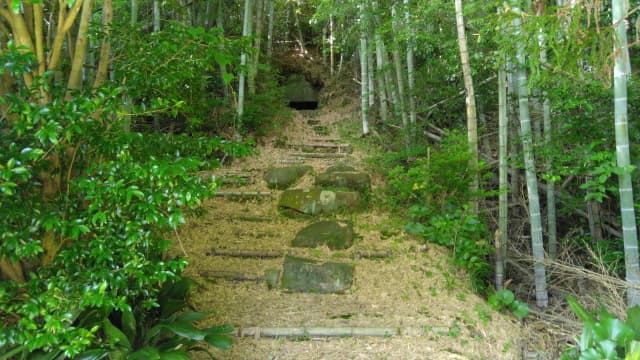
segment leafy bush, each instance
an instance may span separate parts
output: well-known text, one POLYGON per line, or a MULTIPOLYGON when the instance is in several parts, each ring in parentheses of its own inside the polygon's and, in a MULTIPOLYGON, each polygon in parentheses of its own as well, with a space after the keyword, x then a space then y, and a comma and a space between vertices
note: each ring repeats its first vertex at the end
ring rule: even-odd
MULTIPOLYGON (((105 334, 104 323, 89 326, 83 316, 92 310, 105 315, 115 311, 126 312, 133 303, 144 312, 159 306, 159 293, 164 282, 177 280, 187 262, 178 258, 167 258, 165 254, 170 244, 166 236, 184 222, 184 211, 197 207, 214 189, 215 185, 196 176, 197 171, 215 166, 219 157, 251 153, 246 145, 217 139, 124 133, 120 122, 113 118, 121 89, 101 89, 92 94, 77 93, 70 97, 47 78, 36 80, 32 89, 23 88, 4 98, 9 110, 0 121, 0 212, 0 270, 3 280, 0 285, 0 352, 14 356, 29 354, 38 350, 49 353, 61 351, 63 357, 73 357, 103 341, 105 334), (47 97, 41 97, 43 89, 47 91, 47 97)), ((2 57, 6 54, 0 54, 0 63, 9 64, 2 57)), ((16 52, 11 57, 22 56, 16 52)))
POLYGON ((445 246, 451 250, 454 264, 469 271, 472 287, 479 292, 485 292, 491 280, 492 268, 488 259, 493 250, 487 240, 488 236, 488 231, 485 225, 474 215, 468 213, 464 210, 450 207, 440 211, 431 211, 426 207, 415 205, 409 208, 409 214, 412 220, 406 224, 405 231, 422 237, 425 241, 445 246))
POLYGON ((466 209, 472 197, 480 195, 471 193, 469 187, 473 177, 479 170, 470 168, 470 158, 466 137, 461 132, 453 131, 443 141, 438 149, 433 151, 429 148, 411 148, 401 153, 386 154, 381 162, 381 168, 387 169, 393 167, 388 173, 388 182, 386 190, 387 202, 394 209, 407 208, 410 220, 404 228, 408 232, 419 236, 424 240, 451 248, 454 264, 469 271, 474 289, 483 293, 489 284, 492 270, 488 260, 492 250, 487 240, 489 232, 478 216, 469 213, 466 209))
POLYGON ((163 118, 163 126, 175 126, 177 122, 185 122, 189 129, 205 128, 216 133, 225 128, 233 125, 234 113, 226 110, 231 107, 225 95, 234 77, 231 72, 220 73, 220 66, 226 69, 238 62, 241 43, 237 40, 230 41, 217 29, 206 30, 170 22, 163 30, 149 34, 124 26, 115 28, 113 43, 117 45, 113 51, 118 55, 114 64, 115 81, 125 89, 124 93, 132 103, 130 111, 143 116, 154 116, 163 118))
POLYGON ((505 289, 501 289, 494 294, 489 297, 488 300, 489 305, 496 311, 500 311, 504 309, 510 309, 516 317, 521 319, 527 316, 529 312, 529 309, 527 304, 516 299, 512 291, 505 289))
POLYGON ((587 311, 572 297, 568 297, 567 300, 573 312, 579 317, 583 324, 583 329, 580 337, 576 339, 576 347, 566 350, 560 360, 616 360, 620 359, 631 360, 640 359, 640 306, 630 307, 627 312, 627 321, 625 322, 617 318, 606 309, 602 309, 594 314, 587 311))
POLYGON ((220 349, 228 349, 232 343, 231 339, 226 335, 234 330, 228 325, 210 327, 203 329, 196 327, 193 323, 206 317, 207 313, 189 312, 183 311, 187 304, 186 298, 195 282, 187 277, 165 282, 159 293, 159 307, 149 310, 139 307, 126 307, 121 310, 112 312, 109 316, 101 316, 96 310, 91 310, 82 316, 85 326, 102 326, 106 342, 98 347, 81 353, 78 357, 98 359, 106 357, 113 360, 124 359, 160 359, 164 358, 185 359, 190 359, 188 352, 195 351, 206 352, 212 359, 216 359, 207 349, 201 346, 203 342, 220 349))
MULTIPOLYGON (((395 166, 388 174, 388 183, 386 191, 389 204, 396 208, 405 208, 411 204, 420 204, 431 209, 442 209, 446 206, 460 207, 469 202, 472 197, 479 194, 470 194, 469 185, 478 169, 470 169, 470 156, 466 139, 463 134, 454 131, 444 139, 438 150, 427 149, 424 155, 412 162, 395 166)), ((420 152, 413 152, 415 156, 419 156, 420 152)))

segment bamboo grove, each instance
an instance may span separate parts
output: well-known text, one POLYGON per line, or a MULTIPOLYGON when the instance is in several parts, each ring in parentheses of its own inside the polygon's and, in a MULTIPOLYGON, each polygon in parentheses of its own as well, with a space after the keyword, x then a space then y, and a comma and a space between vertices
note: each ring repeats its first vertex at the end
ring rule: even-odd
POLYGON ((195 209, 216 185, 187 175, 254 152, 251 139, 286 118, 281 79, 289 73, 308 71, 291 59, 322 65, 321 74, 304 73, 317 84, 348 89, 355 96, 339 95, 357 103, 357 137, 377 155, 372 162, 386 179, 382 203, 409 220, 404 231, 451 247, 461 254, 459 264, 480 277, 484 294, 515 285, 519 296, 543 308, 588 291, 557 274, 562 265, 605 274, 610 281, 624 280, 616 294, 619 307, 640 305, 640 272, 637 233, 639 130, 637 124, 640 90, 637 80, 640 2, 629 0, 500 0, 494 1, 446 0, 64 0, 40 1, 0 0, 0 143, 0 216, 0 319, 7 324, 0 333, 0 349, 10 349, 0 359, 23 353, 56 349, 59 356, 74 357, 99 342, 110 317, 126 316, 135 303, 148 312, 157 308, 161 284, 178 280, 185 261, 164 258, 168 246, 166 236, 184 222, 184 212, 195 209))

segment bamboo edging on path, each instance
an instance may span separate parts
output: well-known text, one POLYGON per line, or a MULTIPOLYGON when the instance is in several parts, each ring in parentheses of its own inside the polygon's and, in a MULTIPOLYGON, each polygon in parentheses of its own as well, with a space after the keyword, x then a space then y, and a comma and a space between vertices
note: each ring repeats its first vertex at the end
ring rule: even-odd
POLYGON ((404 328, 400 327, 258 327, 236 328, 232 335, 238 337, 252 337, 256 339, 265 338, 282 338, 293 337, 297 338, 302 337, 316 338, 337 337, 377 337, 410 336, 444 335, 449 334, 450 329, 446 327, 408 327, 404 328))
MULTIPOLYGON (((288 252, 280 251, 264 251, 242 250, 236 250, 216 249, 214 248, 205 254, 211 256, 217 256, 241 258, 279 258, 284 256, 288 252)), ((364 250, 356 250, 351 255, 352 258, 375 259, 381 259, 390 258, 394 255, 391 250, 372 251, 364 250)))

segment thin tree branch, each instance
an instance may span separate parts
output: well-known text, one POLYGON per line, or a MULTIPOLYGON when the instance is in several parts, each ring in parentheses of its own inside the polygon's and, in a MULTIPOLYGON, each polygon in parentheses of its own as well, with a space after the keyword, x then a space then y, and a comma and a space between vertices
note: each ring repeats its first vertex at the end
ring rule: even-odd
POLYGON ((68 15, 65 18, 64 11, 65 3, 60 4, 60 13, 58 27, 58 31, 55 36, 51 54, 49 59, 48 70, 55 70, 59 64, 62 48, 66 34, 74 23, 83 3, 87 1, 93 1, 91 0, 76 0, 68 15))

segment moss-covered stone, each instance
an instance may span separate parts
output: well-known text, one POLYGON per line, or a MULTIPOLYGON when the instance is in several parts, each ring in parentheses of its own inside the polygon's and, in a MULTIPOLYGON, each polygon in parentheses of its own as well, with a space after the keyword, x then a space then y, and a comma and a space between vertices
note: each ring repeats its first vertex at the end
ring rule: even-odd
POLYGON ((312 85, 305 79, 305 77, 299 74, 295 74, 290 76, 287 80, 285 87, 285 97, 291 102, 318 102, 318 91, 314 89, 312 85))
POLYGON ((332 171, 323 173, 316 176, 315 184, 319 186, 326 186, 338 188, 344 188, 362 192, 368 192, 371 188, 371 178, 368 173, 351 171, 347 172, 332 171))
POLYGON ((354 234, 352 224, 342 224, 336 221, 321 221, 312 224, 301 230, 292 241, 291 246, 296 247, 302 247, 313 248, 325 244, 332 250, 342 250, 347 249, 353 245, 354 239, 354 234))
POLYGON ((352 286, 354 265, 347 263, 328 262, 319 264, 312 260, 294 257, 288 255, 285 256, 282 280, 282 288, 288 290, 296 292, 313 293, 341 293, 349 289, 352 286))
POLYGON ((282 190, 286 189, 293 184, 305 174, 313 168, 307 165, 302 165, 300 166, 290 166, 278 168, 269 168, 264 175, 264 179, 270 189, 278 189, 282 190))
POLYGON ((354 191, 341 191, 325 190, 321 188, 315 187, 310 189, 290 189, 283 192, 280 198, 278 206, 282 213, 289 216, 306 215, 334 214, 360 211, 366 209, 366 204, 361 194, 354 191))

